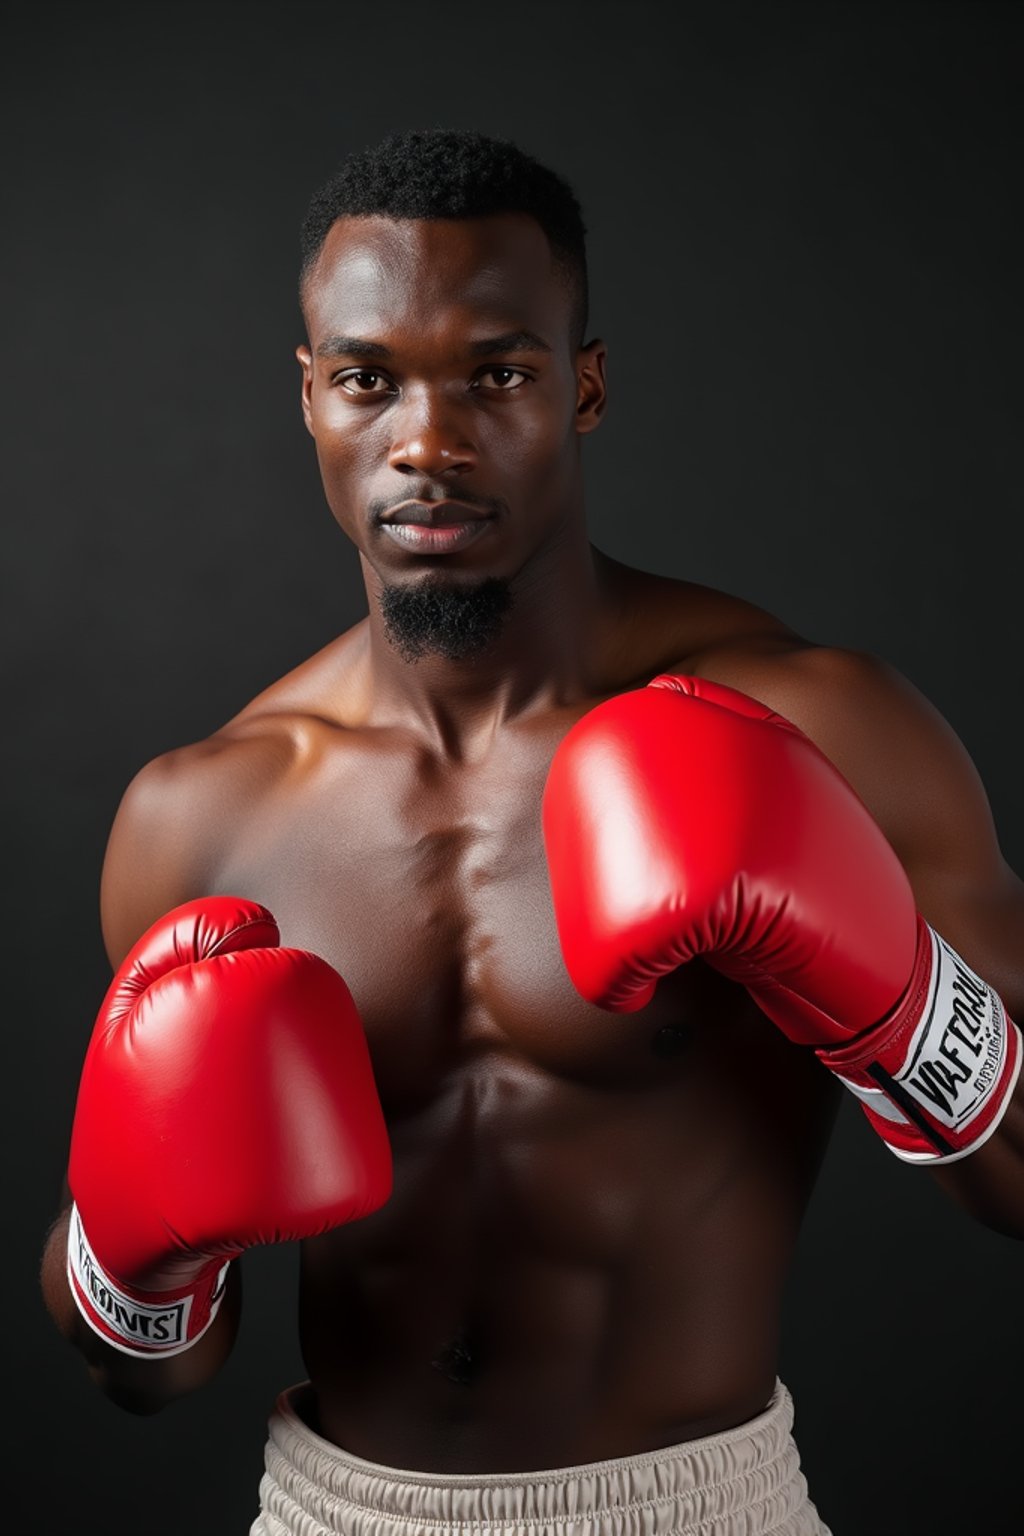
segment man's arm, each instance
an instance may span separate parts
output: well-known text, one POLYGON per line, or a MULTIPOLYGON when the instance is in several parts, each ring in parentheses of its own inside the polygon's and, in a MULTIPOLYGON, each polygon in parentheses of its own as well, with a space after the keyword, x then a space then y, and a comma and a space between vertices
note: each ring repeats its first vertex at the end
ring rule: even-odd
POLYGON ((230 1266, 224 1297, 213 1324, 191 1349, 164 1359, 132 1357, 105 1343, 85 1322, 72 1297, 67 1277, 67 1244, 72 1199, 65 1180, 61 1211, 48 1233, 41 1265, 41 1281, 45 1305, 62 1335, 82 1353, 92 1379, 113 1402, 131 1412, 142 1414, 154 1413, 174 1399, 197 1389, 213 1377, 227 1359, 236 1337, 241 1309, 241 1279, 239 1263, 230 1266))
POLYGON ((72 1133, 68 1181, 75 1205, 47 1243, 43 1283, 54 1320, 81 1349, 97 1382, 121 1405, 147 1413, 206 1382, 228 1357, 240 1309, 236 1261, 250 1246, 297 1241, 372 1214, 391 1196, 391 1149, 362 1021, 344 978, 322 958, 306 949, 283 945, 273 912, 247 895, 210 894, 226 841, 239 837, 240 814, 259 805, 258 784, 279 771, 280 751, 256 739, 244 750, 203 743, 151 764, 130 785, 112 831, 101 887, 102 931, 116 976, 101 1005, 83 1067, 72 1133), (288 1072, 280 1071, 282 1041, 287 1041, 288 1072), (60 1275, 65 1253, 74 1291, 60 1275))
MULTIPOLYGON (((185 792, 184 758, 198 749, 185 748, 153 760, 136 774, 123 795, 109 835, 100 883, 100 906, 103 940, 112 969, 116 971, 133 945, 157 917, 204 889, 197 854, 209 843, 199 836, 197 798, 185 792)), ((85 1322, 71 1294, 67 1273, 67 1248, 72 1196, 65 1179, 60 1212, 47 1236, 41 1264, 41 1282, 45 1304, 60 1332, 82 1353, 91 1376, 110 1399, 131 1412, 151 1413, 209 1381, 227 1359, 237 1333, 241 1304, 240 1264, 232 1264, 223 1301, 210 1329, 192 1348, 165 1359, 132 1357, 105 1343, 85 1322)))
MULTIPOLYGON (((749 693, 799 726, 835 764, 867 807, 904 866, 922 916, 1000 996, 1011 1019, 1024 1023, 1024 885, 1003 858, 985 786, 961 740, 935 707, 897 670, 867 653, 810 647, 762 662, 723 651, 700 666, 701 674, 749 693)), ((994 1134, 969 1157, 930 1170, 941 1187, 978 1221, 1006 1235, 1024 1238, 1024 1076, 994 1134)))

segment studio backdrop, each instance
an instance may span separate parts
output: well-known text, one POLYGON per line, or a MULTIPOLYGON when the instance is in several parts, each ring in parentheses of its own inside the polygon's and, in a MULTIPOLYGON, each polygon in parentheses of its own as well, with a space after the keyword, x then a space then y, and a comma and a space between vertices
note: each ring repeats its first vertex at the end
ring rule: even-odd
MULTIPOLYGON (((444 125, 509 137, 570 180, 590 231, 591 328, 609 344, 610 409, 584 448, 592 542, 624 563, 731 591, 776 615, 810 640, 877 653, 902 671, 947 717, 980 769, 1009 863, 1024 871, 1021 576, 1021 27, 1014 4, 539 3, 112 5, 77 2, 14 6, 2 66, 6 205, 5 548, 8 1013, 5 1085, 9 1411, 5 1528, 99 1536, 242 1536, 255 1513, 267 1414, 279 1389, 300 1378, 294 1247, 256 1250, 244 1260, 246 1308, 234 1356, 212 1385, 149 1419, 123 1413, 99 1394, 44 1312, 37 1281, 39 1254, 58 1205, 81 1058, 110 974, 99 927, 98 882, 109 827, 127 782, 151 757, 210 735, 257 693, 365 615, 358 558, 330 517, 299 410, 297 232, 309 195, 347 153, 398 129, 444 125)), ((898 1163, 845 1103, 799 1243, 787 1297, 780 1369, 796 1400, 796 1435, 813 1497, 838 1536, 949 1536, 1018 1528, 1024 1247, 969 1220, 921 1170, 898 1163)))

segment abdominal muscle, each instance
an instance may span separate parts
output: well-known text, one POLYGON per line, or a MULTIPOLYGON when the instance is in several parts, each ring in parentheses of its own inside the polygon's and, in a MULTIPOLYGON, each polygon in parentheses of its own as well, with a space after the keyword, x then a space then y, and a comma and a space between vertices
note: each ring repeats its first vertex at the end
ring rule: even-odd
MULTIPOLYGON (((303 1353, 313 1390, 304 1413, 317 1433, 368 1461, 440 1474, 521 1472, 626 1456, 703 1436, 747 1421, 766 1406, 776 1378, 781 1291, 798 1226, 835 1111, 831 1084, 821 1093, 822 1074, 795 1072, 787 1058, 785 1130, 777 1133, 747 1097, 757 1076, 748 1061, 733 1089, 696 1068, 685 1081, 620 1091, 532 1081, 521 1063, 478 1063, 424 1112, 392 1123, 396 1191, 388 1205, 367 1218, 303 1244, 300 1324, 303 1353)), ((768 1058, 777 1050, 760 1020, 768 1058)))

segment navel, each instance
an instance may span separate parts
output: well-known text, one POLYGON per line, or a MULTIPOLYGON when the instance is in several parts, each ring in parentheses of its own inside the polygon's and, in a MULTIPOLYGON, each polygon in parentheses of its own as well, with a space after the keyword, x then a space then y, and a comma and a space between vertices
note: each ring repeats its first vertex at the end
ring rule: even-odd
POLYGON ((435 1359, 430 1364, 449 1380, 457 1384, 469 1385, 476 1379, 480 1364, 478 1347, 471 1342, 466 1330, 460 1330, 453 1339, 443 1345, 435 1359))

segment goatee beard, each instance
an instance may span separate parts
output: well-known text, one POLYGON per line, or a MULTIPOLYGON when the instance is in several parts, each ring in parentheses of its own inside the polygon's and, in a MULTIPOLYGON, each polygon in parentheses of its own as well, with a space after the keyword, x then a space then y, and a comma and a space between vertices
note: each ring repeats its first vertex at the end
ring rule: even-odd
POLYGON ((382 584, 379 601, 386 636, 406 662, 414 662, 427 654, 435 654, 452 661, 466 660, 482 653, 498 638, 512 603, 511 583, 505 578, 488 577, 474 584, 455 583, 441 574, 431 574, 416 584, 400 585, 382 584))

